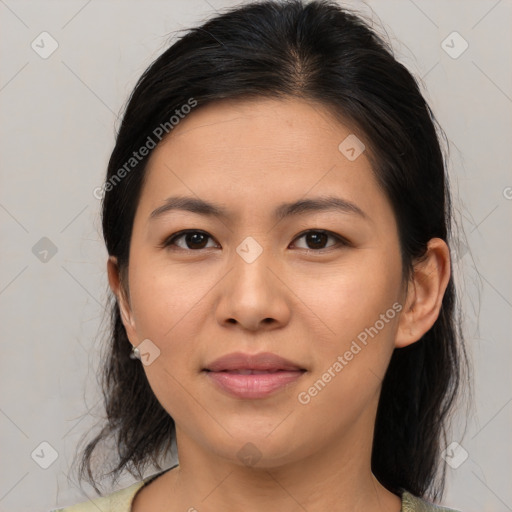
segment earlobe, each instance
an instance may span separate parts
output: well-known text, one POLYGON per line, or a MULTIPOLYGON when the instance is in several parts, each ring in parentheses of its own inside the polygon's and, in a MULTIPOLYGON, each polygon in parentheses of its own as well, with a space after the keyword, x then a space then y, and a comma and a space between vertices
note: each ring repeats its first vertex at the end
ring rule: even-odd
POLYGON ((429 241, 425 256, 415 264, 413 274, 409 282, 405 304, 400 319, 395 341, 395 347, 400 348, 407 346, 417 341, 433 326, 439 315, 444 294, 450 278, 450 253, 446 242, 438 238, 434 238, 429 241))

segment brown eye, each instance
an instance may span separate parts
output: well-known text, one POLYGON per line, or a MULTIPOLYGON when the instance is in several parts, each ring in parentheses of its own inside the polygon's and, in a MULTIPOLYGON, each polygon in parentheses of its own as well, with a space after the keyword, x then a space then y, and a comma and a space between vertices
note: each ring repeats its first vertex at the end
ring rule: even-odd
POLYGON ((334 240, 339 244, 344 245, 348 245, 342 238, 338 236, 326 231, 316 230, 309 230, 295 239, 298 240, 302 238, 305 240, 307 246, 305 249, 321 250, 336 246, 336 243, 326 247, 326 244, 330 238, 334 240))
POLYGON ((170 237, 164 242, 163 246, 166 247, 176 246, 183 249, 195 250, 202 249, 206 248, 206 245, 211 236, 204 232, 195 230, 197 231, 189 230, 191 231, 186 231, 175 234, 170 237), (180 244, 175 242, 183 240, 180 244))
MULTIPOLYGON (((176 233, 166 239, 160 247, 165 248, 176 248, 186 250, 198 250, 215 247, 215 245, 208 246, 208 240, 213 240, 213 238, 205 232, 196 230, 188 230, 176 233)), ((310 230, 295 238, 295 240, 305 239, 306 247, 301 247, 307 250, 312 250, 317 252, 334 247, 337 245, 348 246, 348 242, 339 236, 324 230, 310 230), (335 243, 327 244, 329 239, 334 240, 335 243)))

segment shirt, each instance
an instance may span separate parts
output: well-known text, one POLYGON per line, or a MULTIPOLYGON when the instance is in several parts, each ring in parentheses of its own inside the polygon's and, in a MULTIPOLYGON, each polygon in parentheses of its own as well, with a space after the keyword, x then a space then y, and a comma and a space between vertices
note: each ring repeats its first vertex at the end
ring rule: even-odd
MULTIPOLYGON (((100 497, 90 501, 51 511, 49 512, 98 512, 98 510, 105 512, 131 512, 131 507, 134 500, 135 496, 140 489, 165 472, 177 466, 177 465, 151 476, 147 477, 140 482, 137 482, 126 488, 117 491, 103 497, 100 497)), ((455 510, 439 506, 413 495, 406 491, 402 491, 401 497, 402 503, 400 512, 460 512, 455 510)))

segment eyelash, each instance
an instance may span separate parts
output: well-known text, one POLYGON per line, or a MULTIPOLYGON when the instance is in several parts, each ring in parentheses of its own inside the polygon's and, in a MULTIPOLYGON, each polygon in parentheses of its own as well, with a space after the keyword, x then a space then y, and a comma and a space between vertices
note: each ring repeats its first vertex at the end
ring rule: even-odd
MULTIPOLYGON (((310 233, 318 233, 326 235, 337 240, 338 244, 322 249, 301 249, 310 252, 322 253, 334 249, 352 245, 346 239, 329 231, 318 229, 311 229, 301 233, 295 237, 295 240, 302 238, 310 233)), ((213 238, 207 233, 203 231, 189 229, 191 230, 186 230, 180 231, 166 238, 158 247, 161 248, 169 248, 173 245, 175 241, 183 237, 187 234, 201 233, 213 240, 213 238)), ((186 249, 179 247, 172 250, 181 250, 189 252, 198 252, 206 248, 196 249, 186 249)))

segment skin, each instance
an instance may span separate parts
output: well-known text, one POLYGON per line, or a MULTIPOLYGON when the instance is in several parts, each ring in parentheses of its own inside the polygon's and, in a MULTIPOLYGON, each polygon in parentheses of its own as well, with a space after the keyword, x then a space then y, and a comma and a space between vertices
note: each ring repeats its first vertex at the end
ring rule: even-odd
POLYGON ((299 100, 260 99, 249 101, 220 101, 196 110, 184 119, 153 152, 134 222, 127 277, 122 282, 114 256, 108 262, 109 283, 119 302, 129 340, 135 347, 148 338, 161 352, 144 370, 155 395, 176 422, 179 467, 159 477, 137 494, 132 511, 262 511, 401 511, 400 498, 383 487, 371 472, 371 445, 381 383, 394 349, 416 342, 436 321, 450 274, 449 249, 441 239, 431 239, 426 257, 417 264, 409 282, 403 281, 397 228, 391 205, 376 181, 365 152, 351 162, 337 148, 352 131, 320 105, 299 100), (235 351, 255 353, 269 351, 288 359, 307 370, 299 380, 265 399, 241 400, 217 390, 201 370, 214 359, 235 351), (358 334, 374 324, 396 302, 403 307, 308 404, 299 403, 297 394, 308 390, 349 347, 358 334), (327 195, 337 196, 356 204, 366 216, 337 211, 308 212, 276 222, 271 213, 280 203, 327 195), (224 220, 175 209, 151 220, 149 215, 172 195, 185 195, 223 204, 233 215, 224 220), (250 235, 263 249, 256 261, 247 263, 235 250, 250 235), (191 240, 181 236, 170 248, 159 247, 171 235, 185 229, 201 230, 211 238, 191 240), (261 457, 255 465, 248 465, 236 454, 249 442, 255 445, 261 457), (349 241, 344 245, 334 237, 308 240, 303 231, 322 229, 349 241))

